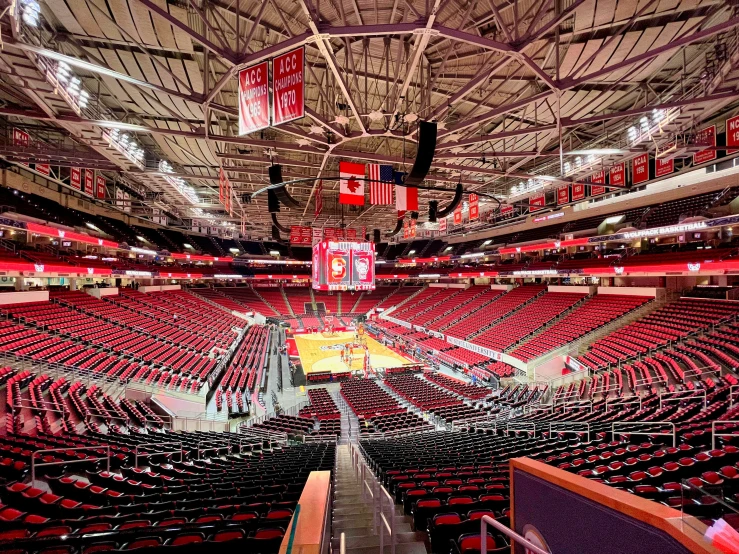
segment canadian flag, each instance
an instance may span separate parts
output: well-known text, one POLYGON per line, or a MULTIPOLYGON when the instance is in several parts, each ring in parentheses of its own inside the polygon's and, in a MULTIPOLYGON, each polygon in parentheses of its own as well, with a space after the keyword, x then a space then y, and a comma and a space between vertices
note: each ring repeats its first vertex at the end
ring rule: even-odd
POLYGON ((350 205, 365 205, 364 192, 365 165, 360 163, 346 162, 342 161, 340 164, 340 188, 339 203, 350 205))

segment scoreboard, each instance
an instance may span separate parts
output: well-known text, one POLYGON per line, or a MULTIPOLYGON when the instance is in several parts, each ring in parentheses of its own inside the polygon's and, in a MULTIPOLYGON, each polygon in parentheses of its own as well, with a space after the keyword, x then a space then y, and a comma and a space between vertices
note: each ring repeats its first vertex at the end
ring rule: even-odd
POLYGON ((375 290, 375 244, 371 242, 339 241, 331 241, 325 240, 313 245, 312 272, 312 287, 316 290, 330 291, 335 290, 375 290))

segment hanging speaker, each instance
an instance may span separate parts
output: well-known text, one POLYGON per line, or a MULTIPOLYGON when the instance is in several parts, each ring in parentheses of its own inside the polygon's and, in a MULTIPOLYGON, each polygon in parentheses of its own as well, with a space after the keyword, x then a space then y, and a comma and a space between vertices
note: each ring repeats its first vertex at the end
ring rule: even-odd
POLYGON ((278 184, 283 182, 282 173, 282 169, 281 165, 277 164, 278 165, 273 165, 269 166, 268 170, 270 182, 272 184, 278 184))
POLYGON ((273 223, 274 226, 280 231, 284 233, 289 234, 291 229, 280 224, 277 218, 276 214, 272 213, 271 216, 273 223))
POLYGON ((434 200, 430 200, 429 203, 429 212, 428 221, 432 223, 437 222, 438 201, 434 200))
POLYGON ((419 125, 417 154, 413 167, 405 180, 405 184, 409 186, 416 186, 422 183, 430 168, 435 153, 437 133, 437 126, 436 122, 421 121, 419 125))
POLYGON ((280 210, 279 200, 274 189, 268 189, 267 194, 268 192, 268 213, 278 213, 280 210))
POLYGON ((378 245, 381 241, 381 234, 380 229, 374 229, 373 232, 373 242, 378 245))
POLYGON ((389 234, 390 237, 396 235, 403 227, 403 222, 404 218, 400 217, 397 221, 396 227, 389 234))
POLYGON ((281 238, 279 230, 276 225, 272 225, 272 239, 276 241, 282 240, 281 239, 281 238))
POLYGON ((442 218, 447 216, 453 212, 459 205, 462 199, 463 195, 463 188, 461 183, 458 183, 455 191, 455 195, 451 203, 448 207, 438 210, 437 214, 437 218, 442 218))
POLYGON ((412 220, 418 220, 419 214, 419 213, 414 211, 413 213, 412 211, 410 215, 412 220))

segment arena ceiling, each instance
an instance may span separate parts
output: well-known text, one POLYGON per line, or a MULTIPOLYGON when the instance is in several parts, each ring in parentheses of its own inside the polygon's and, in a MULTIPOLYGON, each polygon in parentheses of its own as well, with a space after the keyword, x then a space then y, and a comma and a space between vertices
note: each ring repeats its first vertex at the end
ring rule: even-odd
MULTIPOLYGON (((338 175, 338 160, 390 163, 399 169, 413 165, 418 119, 438 121, 440 138, 428 182, 452 189, 456 183, 505 200, 513 185, 543 176, 552 186, 584 178, 595 169, 649 150, 675 132, 693 132, 707 121, 734 114, 739 103, 737 84, 739 2, 724 0, 41 0, 19 0, 3 13, 0 61, 0 114, 7 118, 7 127, 27 127, 37 145, 19 149, 6 139, 0 154, 10 161, 44 156, 55 164, 100 168, 143 194, 135 209, 144 216, 161 207, 187 221, 197 208, 217 221, 239 222, 239 216, 229 217, 218 203, 218 165, 225 167, 238 197, 268 185, 267 166, 282 163, 284 180, 312 178, 290 187, 290 192, 305 208, 281 211, 282 225, 309 223, 314 219, 313 199, 319 179, 338 175), (306 55, 306 118, 238 137, 237 70, 302 45, 306 55), (64 59, 90 98, 79 111, 47 76, 64 59), (146 163, 138 167, 102 138, 117 123, 141 148, 146 163), (628 129, 657 114, 671 114, 659 124, 667 133, 636 144, 628 139, 628 129), (195 205, 162 176, 160 159, 198 196, 195 205)), ((398 217, 391 207, 344 208, 345 224, 390 230, 398 217)), ((270 227, 264 194, 249 204, 239 201, 250 229, 264 231, 270 227)), ((338 181, 324 181, 324 210, 317 223, 338 224, 342 212, 336 204, 338 181)), ((452 193, 422 191, 420 211, 425 214, 428 198, 448 202, 452 193)))

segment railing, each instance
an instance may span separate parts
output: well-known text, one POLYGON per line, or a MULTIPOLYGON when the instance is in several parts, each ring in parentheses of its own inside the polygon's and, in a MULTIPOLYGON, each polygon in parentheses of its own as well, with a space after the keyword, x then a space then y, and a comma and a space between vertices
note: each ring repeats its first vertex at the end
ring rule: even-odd
POLYGON ((659 396, 659 401, 660 409, 662 409, 664 404, 668 403, 685 401, 686 402, 698 401, 702 400, 704 411, 707 407, 707 396, 705 390, 697 390, 692 392, 688 397, 684 391, 661 392, 659 396))
POLYGON ((373 520, 373 528, 376 532, 379 523, 379 552, 384 553, 385 537, 386 530, 390 541, 391 554, 395 554, 396 549, 397 535, 395 528, 395 505, 392 497, 367 465, 356 446, 352 446, 352 464, 356 475, 359 479, 362 492, 362 499, 366 502, 372 498, 373 520), (384 511, 385 499, 389 508, 389 522, 384 511))
POLYGON ((523 546, 526 553, 539 554, 551 554, 544 550, 509 528, 498 522, 488 515, 481 517, 481 528, 480 532, 481 544, 481 554, 487 554, 487 525, 490 525, 517 543, 523 546))
POLYGON ((730 408, 733 407, 736 399, 739 399, 739 385, 731 385, 730 387, 729 396, 730 404, 730 408))
POLYGON ((243 435, 274 441, 282 445, 288 445, 288 434, 285 432, 280 432, 263 429, 248 428, 243 426, 239 429, 239 433, 243 435))
POLYGON ((506 433, 513 431, 526 431, 530 433, 536 433, 537 427, 536 423, 532 422, 511 422, 506 425, 506 433))
POLYGON ((712 450, 716 450, 716 438, 722 436, 735 436, 739 434, 739 427, 733 429, 733 432, 716 432, 716 428, 717 424, 720 425, 731 424, 735 424, 739 425, 739 420, 719 420, 717 421, 713 421, 711 425, 712 439, 712 450))
POLYGON ((134 456, 135 462, 134 467, 138 469, 138 462, 140 457, 145 458, 149 458, 156 455, 180 454, 180 458, 179 462, 181 463, 183 459, 182 452, 182 443, 178 441, 174 441, 170 442, 150 443, 144 443, 136 445, 134 452, 134 456), (179 446, 179 450, 169 451, 161 451, 146 453, 148 452, 141 452, 141 447, 146 447, 175 446, 175 445, 179 446))
POLYGON ((625 406, 629 405, 638 404, 640 410, 642 407, 642 397, 638 395, 624 398, 618 398, 610 400, 606 400, 605 405, 605 410, 607 413, 612 406, 625 406))
POLYGON ((551 439, 552 433, 565 434, 575 434, 579 435, 583 433, 583 427, 585 432, 587 435, 587 442, 589 443, 591 439, 591 427, 589 423, 583 422, 549 422, 549 435, 551 439), (580 430, 576 428, 580 426, 580 430))
POLYGON ((61 448, 34 451, 31 455, 31 482, 34 487, 36 483, 36 468, 41 467, 79 463, 87 463, 106 460, 107 464, 107 471, 110 472, 110 445, 105 446, 61 448), (105 449, 108 454, 104 457, 93 458, 87 457, 83 460, 64 460, 53 462, 48 462, 36 463, 35 460, 37 455, 60 452, 91 450, 96 452, 101 449, 105 449))
POLYGON ((613 440, 616 440, 616 436, 627 435, 646 435, 650 436, 655 435, 666 435, 663 431, 665 426, 671 429, 672 442, 672 446, 676 447, 676 427, 674 423, 668 422, 645 422, 616 422, 612 424, 612 429, 611 429, 613 440), (646 426, 654 427, 657 426, 663 426, 663 430, 641 431, 631 429, 634 427, 641 428, 646 426))
POLYGON ((591 413, 593 412, 593 400, 576 400, 574 401, 570 401, 559 405, 559 407, 562 407, 564 411, 568 411, 576 409, 584 408, 588 408, 591 413))

